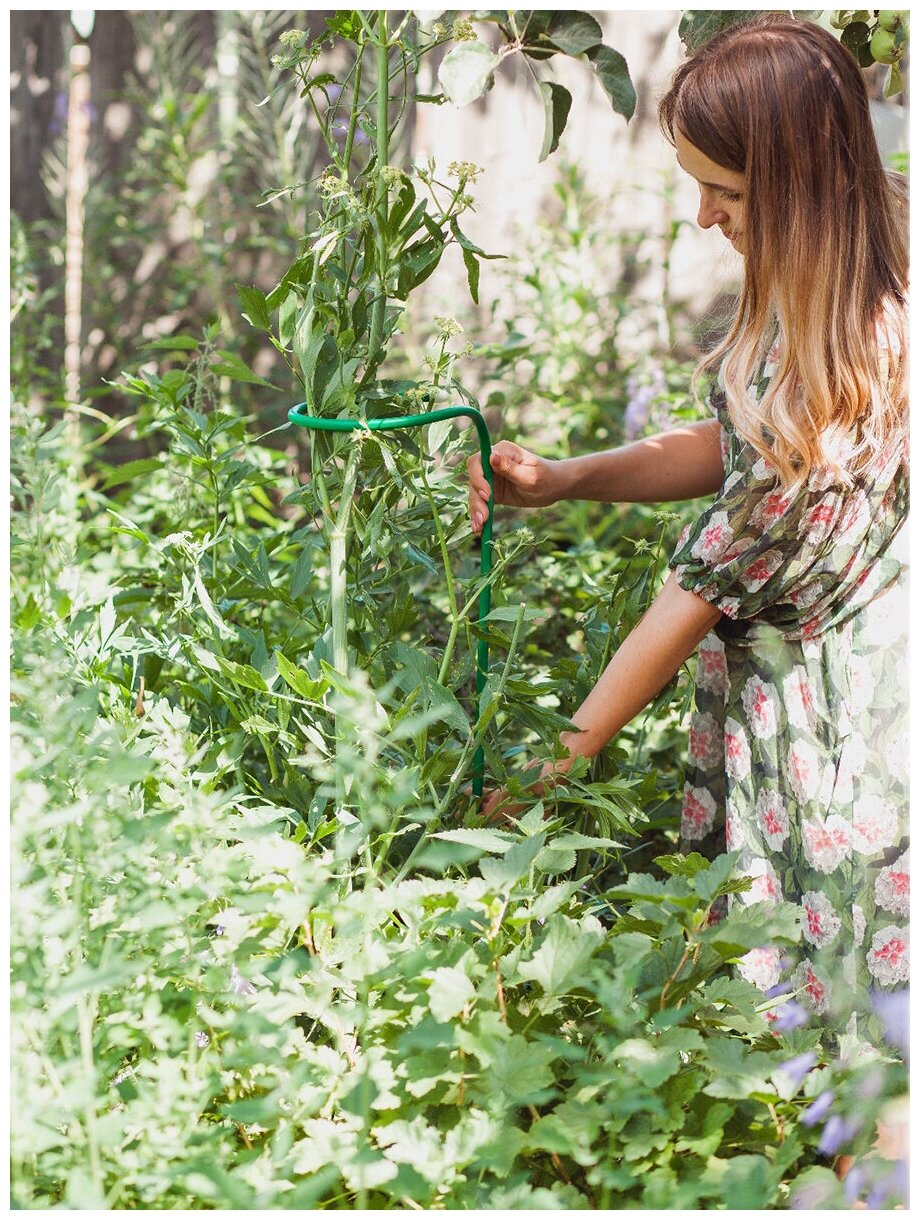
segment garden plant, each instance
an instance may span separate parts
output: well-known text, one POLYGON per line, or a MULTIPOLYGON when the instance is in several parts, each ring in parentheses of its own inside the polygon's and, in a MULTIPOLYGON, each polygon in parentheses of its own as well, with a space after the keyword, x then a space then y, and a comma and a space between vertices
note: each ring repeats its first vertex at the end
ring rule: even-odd
MULTIPOLYGON (((407 13, 336 12, 315 39, 297 29, 281 34, 267 106, 287 115, 297 94, 327 161, 311 192, 306 237, 271 291, 239 284, 242 319, 291 373, 284 386, 254 373, 222 321, 152 340, 113 386, 124 414, 84 407, 77 430, 65 421, 52 327, 28 232, 13 232, 12 828, 13 1206, 24 1208, 658 1208, 890 1207, 904 1198, 904 1162, 871 1155, 877 1122, 903 1100, 906 1010, 889 996, 878 1003, 891 1051, 869 1059, 835 1057, 793 996, 764 997, 731 970, 740 955, 769 941, 794 946, 802 935, 796 909, 750 902, 729 853, 712 862, 674 849, 689 675, 679 674, 642 721, 513 824, 483 824, 474 780, 507 784, 522 753, 551 755, 574 707, 652 598, 678 530, 672 513, 625 505, 585 528, 585 505, 553 509, 543 536, 510 513, 500 518, 487 568, 466 523, 462 460, 478 442, 444 413, 453 406, 481 419, 498 394, 510 419, 535 381, 550 387, 563 452, 602 428, 617 440, 643 430, 650 399, 676 419, 696 417, 687 363, 663 355, 657 382, 616 364, 615 319, 629 309, 628 288, 582 315, 609 341, 614 383, 585 357, 573 375, 554 363, 551 294, 567 294, 566 247, 592 238, 579 213, 540 247, 541 273, 530 281, 513 251, 483 251, 461 228, 480 170, 470 163, 408 165, 399 127, 412 106, 473 103, 513 55, 527 62, 545 110, 544 159, 557 151, 572 95, 552 75, 557 56, 577 59, 625 122, 637 104, 626 64, 589 13, 489 11, 422 21, 407 13), (542 343, 512 327, 498 341, 462 343, 455 319, 436 316, 423 366, 408 369, 401 331, 409 298, 435 273, 451 245, 461 251, 473 302, 485 288, 481 265, 513 277, 549 336, 542 343), (438 53, 440 93, 415 93, 422 58, 438 53), (256 426, 259 397, 278 404, 279 427, 256 426), (392 430, 372 423, 421 415, 429 426, 392 430), (858 1158, 844 1183, 831 1168, 839 1152, 858 1158), (296 426, 307 418, 347 422, 341 431, 296 426), (129 434, 137 448, 127 461, 111 444, 129 434)), ((900 48, 907 18, 841 13, 841 26, 892 29, 900 48)), ((305 184, 286 180, 262 196, 298 209, 305 184)), ((575 173, 559 183, 563 199, 589 201, 575 173)), ((706 14, 685 14, 684 39, 705 36, 706 14)))

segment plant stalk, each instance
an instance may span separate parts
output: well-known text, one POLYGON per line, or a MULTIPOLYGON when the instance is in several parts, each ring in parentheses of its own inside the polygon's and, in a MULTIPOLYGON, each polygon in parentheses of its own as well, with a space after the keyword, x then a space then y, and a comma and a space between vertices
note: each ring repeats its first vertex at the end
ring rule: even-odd
POLYGON ((376 205, 377 216, 376 233, 379 291, 372 307, 369 341, 368 365, 371 369, 379 360, 380 349, 382 345, 386 303, 386 277, 385 273, 387 249, 386 235, 387 205, 387 187, 382 170, 388 164, 389 142, 388 117, 389 83, 388 69, 389 63, 389 53, 386 10, 378 10, 376 122, 376 205))

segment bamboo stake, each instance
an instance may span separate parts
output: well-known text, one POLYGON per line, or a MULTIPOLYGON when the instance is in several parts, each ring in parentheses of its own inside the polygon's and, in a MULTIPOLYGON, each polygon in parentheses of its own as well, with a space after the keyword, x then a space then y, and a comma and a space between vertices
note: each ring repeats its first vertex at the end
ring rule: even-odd
POLYGON ((64 360, 66 415, 70 430, 75 431, 78 426, 78 408, 81 398, 81 357, 84 229, 85 225, 85 200, 88 184, 87 152, 89 143, 91 82, 89 72, 91 56, 89 45, 81 39, 76 39, 70 49, 69 62, 70 71, 67 130, 65 286, 65 341, 64 360))

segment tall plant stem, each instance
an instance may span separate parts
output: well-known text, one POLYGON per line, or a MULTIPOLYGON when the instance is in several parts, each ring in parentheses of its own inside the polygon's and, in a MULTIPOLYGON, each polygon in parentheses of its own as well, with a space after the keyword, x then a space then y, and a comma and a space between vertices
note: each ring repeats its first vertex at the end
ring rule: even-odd
POLYGON ((386 256, 387 186, 382 170, 388 164, 389 140, 388 117, 389 83, 389 49, 387 37, 387 10, 379 10, 378 15, 376 121, 376 190, 377 208, 376 239, 379 287, 379 292, 372 306, 369 342, 368 365, 372 368, 378 361, 383 336, 386 302, 386 256))
POLYGON ((338 510, 330 534, 330 618, 332 630, 333 662, 335 669, 344 677, 348 677, 347 624, 347 535, 353 502, 360 452, 359 442, 353 445, 346 461, 338 510))

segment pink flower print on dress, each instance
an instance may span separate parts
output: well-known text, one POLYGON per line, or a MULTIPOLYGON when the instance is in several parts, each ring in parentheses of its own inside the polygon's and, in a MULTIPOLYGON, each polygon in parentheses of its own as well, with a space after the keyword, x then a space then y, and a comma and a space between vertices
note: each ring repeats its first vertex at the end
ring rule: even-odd
POLYGON ((779 569, 783 562, 783 557, 781 553, 771 549, 760 556, 744 570, 740 577, 741 583, 748 592, 755 592, 763 587, 779 569))
POLYGON ((714 633, 709 633, 702 642, 698 651, 696 678, 697 684, 703 690, 726 699, 729 692, 729 684, 724 645, 714 633))
POLYGON ((809 1000, 816 1013, 821 1014, 826 1012, 828 1005, 828 987, 826 982, 821 979, 810 962, 804 960, 795 971, 792 981, 797 989, 802 989, 809 1000))
POLYGON ((696 541, 691 549, 691 554, 706 563, 710 563, 719 558, 725 551, 733 540, 733 534, 727 513, 723 511, 719 511, 712 514, 696 541))
POLYGON ((789 830, 788 817, 783 800, 778 792, 762 788, 758 795, 756 806, 757 822, 766 845, 773 851, 779 850, 788 836, 789 830))
POLYGON ((739 896, 744 905, 749 905, 760 902, 777 903, 781 900, 781 889, 778 877, 769 861, 764 858, 755 858, 747 865, 738 870, 753 878, 751 888, 747 891, 741 892, 739 896))
POLYGON ((909 979, 909 929, 890 925, 880 930, 873 936, 870 949, 867 955, 867 963, 870 973, 883 985, 906 983, 909 979))
POLYGON ((680 551, 684 547, 690 536, 692 525, 689 523, 683 527, 675 549, 676 551, 680 551))
POLYGON ((749 721, 752 734, 760 740, 775 736, 777 728, 777 708, 778 704, 776 687, 756 675, 748 679, 742 691, 742 702, 749 721))
POLYGON ((898 817, 894 805, 876 793, 867 793, 860 797, 853 805, 852 844, 854 849, 864 855, 874 855, 895 843, 898 836, 898 817))
POLYGON ((813 730, 817 720, 817 712, 815 691, 804 667, 797 664, 783 681, 783 702, 789 722, 800 730, 813 730))
POLYGON ((808 891, 803 895, 801 903, 804 913, 803 938, 817 948, 821 949, 832 943, 839 933, 842 923, 827 895, 816 891, 808 891))
POLYGON ((850 829, 843 817, 837 814, 829 816, 825 822, 814 820, 806 821, 802 827, 802 837, 805 856, 810 866, 828 875, 838 868, 843 861, 851 856, 850 829))
POLYGON ((761 990, 766 991, 778 985, 781 973, 781 953, 779 948, 774 946, 755 948, 749 951, 739 960, 738 971, 742 978, 761 990))
POLYGON ((724 759, 722 732, 721 727, 711 714, 697 712, 692 715, 689 733, 689 759, 692 764, 707 770, 723 765, 724 759))
POLYGON ((730 717, 726 719, 724 733, 724 744, 725 766, 727 774, 733 779, 740 781, 745 779, 751 774, 751 756, 749 744, 743 728, 737 721, 730 717))
POLYGON ((800 803, 812 800, 817 793, 821 778, 822 768, 817 754, 813 746, 805 739, 796 739, 790 746, 787 759, 787 767, 790 784, 794 795, 800 803))
POLYGON ((740 599, 736 597, 726 597, 719 600, 717 604, 717 608, 730 619, 735 620, 740 606, 740 599))
POLYGON ((835 495, 826 495, 808 514, 805 518, 804 525, 806 532, 806 537, 809 544, 816 545, 823 541, 832 531, 839 512, 839 497, 835 495))
POLYGON ((792 504, 792 498, 779 491, 773 491, 764 496, 751 518, 752 523, 766 532, 784 516, 792 504))
POLYGON ((775 480, 775 467, 766 459, 760 456, 752 466, 751 471, 753 478, 758 481, 775 480))
POLYGON ((875 888, 875 898, 879 908, 905 919, 909 916, 910 898, 909 848, 893 864, 882 869, 876 879, 875 888))
POLYGON ((681 836, 689 841, 703 839, 712 830, 716 809, 715 800, 707 789, 693 787, 689 783, 685 784, 681 821, 681 836))
POLYGON ((841 513, 837 536, 837 541, 848 546, 854 546, 862 540, 871 523, 872 515, 867 497, 862 494, 854 494, 849 497, 845 503, 841 513))

